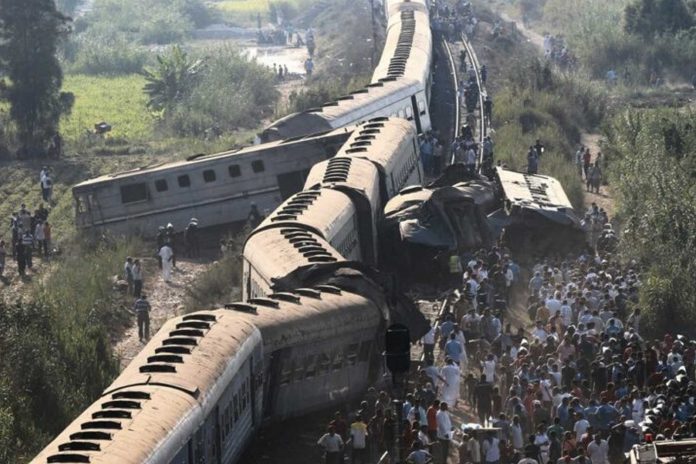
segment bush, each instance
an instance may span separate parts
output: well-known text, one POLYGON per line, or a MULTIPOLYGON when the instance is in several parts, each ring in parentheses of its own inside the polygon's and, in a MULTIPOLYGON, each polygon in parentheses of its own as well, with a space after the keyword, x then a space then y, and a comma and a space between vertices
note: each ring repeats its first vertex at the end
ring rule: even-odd
POLYGON ((691 154, 696 152, 696 135, 692 129, 696 124, 696 115, 677 110, 631 110, 616 116, 606 128, 609 168, 614 192, 617 196, 618 214, 623 230, 621 245, 622 253, 638 260, 646 269, 645 285, 640 289, 641 305, 648 323, 647 335, 656 335, 674 331, 674 326, 687 333, 696 329, 696 295, 693 291, 693 276, 696 270, 696 184, 693 180, 696 169, 696 159, 691 154))
POLYGON ((110 337, 121 331, 130 318, 122 309, 123 301, 121 295, 113 291, 111 276, 120 271, 125 256, 134 252, 140 245, 136 242, 100 242, 93 244, 74 244, 90 251, 65 253, 66 258, 55 265, 52 273, 25 294, 26 298, 12 303, 0 302, 0 381, 0 461, 5 462, 21 462, 40 449, 71 420, 99 395, 118 373, 119 369, 111 351, 110 337))
POLYGON ((242 252, 244 241, 251 229, 247 229, 237 235, 226 239, 226 250, 222 259, 216 262, 206 271, 198 276, 187 290, 186 312, 190 312, 203 309, 208 309, 238 300, 241 296, 241 289, 237 286, 242 280, 241 270, 242 266, 242 252))
POLYGON ((205 69, 198 77, 193 87, 164 119, 163 123, 172 132, 179 135, 201 136, 208 129, 216 127, 224 132, 244 127, 256 127, 262 119, 270 115, 279 95, 275 87, 275 78, 271 71, 254 61, 250 61, 234 48, 226 46, 203 51, 205 69))
POLYGON ((92 75, 116 75, 139 74, 149 59, 149 53, 144 49, 122 42, 108 44, 100 41, 80 40, 74 61, 68 67, 74 73, 92 75))

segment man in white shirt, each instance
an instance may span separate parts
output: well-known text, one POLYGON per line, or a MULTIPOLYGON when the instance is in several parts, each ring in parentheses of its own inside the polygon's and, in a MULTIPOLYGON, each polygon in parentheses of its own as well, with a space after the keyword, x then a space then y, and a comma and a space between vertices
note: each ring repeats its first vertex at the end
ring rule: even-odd
POLYGON ((165 244, 160 250, 158 254, 161 258, 162 262, 162 272, 163 280, 167 283, 171 281, 171 276, 173 264, 173 258, 174 254, 172 249, 169 244, 165 244))
POLYGON ((490 464, 495 463, 497 464, 500 460, 500 454, 499 439, 494 436, 493 434, 489 434, 483 442, 482 449, 485 461, 485 463, 490 464))
POLYGON ((557 314, 556 312, 561 310, 561 297, 560 292, 556 291, 553 297, 546 300, 545 305, 551 315, 557 314))
POLYGON ((442 458, 440 462, 446 463, 449 455, 449 446, 451 439, 451 433, 453 429, 447 403, 443 401, 440 404, 440 410, 436 413, 437 431, 437 438, 441 445, 442 458))
POLYGON ((575 433, 578 438, 583 436, 587 431, 590 425, 589 421, 582 417, 579 413, 575 413, 575 417, 576 421, 573 428, 575 433))
POLYGON ((567 299, 564 299, 560 308, 561 318, 563 319, 563 323, 566 328, 572 324, 573 314, 572 308, 567 299))
POLYGON ((538 321, 537 320, 535 329, 532 330, 531 334, 534 338, 538 338, 543 344, 545 342, 548 336, 548 334, 544 328, 543 325, 542 321, 538 321))
POLYGON ((430 330, 422 337, 421 342, 423 346, 423 352, 425 359, 434 359, 434 349, 436 338, 437 331, 435 326, 431 324, 430 330))
POLYGON ((608 453, 609 448, 607 440, 603 440, 599 434, 595 434, 593 441, 588 444, 587 448, 587 452, 592 464, 609 464, 608 453))
POLYGON ((328 432, 321 437, 318 441, 317 444, 325 450, 325 464, 340 464, 341 451, 344 445, 342 438, 335 432, 335 428, 329 425, 328 432))

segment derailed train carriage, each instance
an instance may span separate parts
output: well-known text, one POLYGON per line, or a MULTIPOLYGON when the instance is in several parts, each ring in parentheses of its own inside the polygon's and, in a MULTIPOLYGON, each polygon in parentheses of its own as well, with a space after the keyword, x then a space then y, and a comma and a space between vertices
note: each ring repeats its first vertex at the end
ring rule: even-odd
POLYGON ((585 235, 575 211, 559 181, 549 176, 522 173, 498 167, 495 171, 495 177, 499 192, 502 208, 488 216, 489 220, 495 231, 501 235, 501 241, 515 253, 522 256, 531 257, 536 255, 547 256, 559 253, 563 254, 580 249, 585 246, 585 235))
POLYGON ((192 217, 198 218, 202 226, 206 227, 246 220, 253 203, 261 211, 274 209, 285 199, 302 189, 308 172, 313 165, 334 155, 350 136, 352 129, 340 129, 329 133, 280 141, 219 154, 193 156, 184 161, 156 165, 98 177, 73 186, 77 229, 107 231, 117 234, 153 236, 158 226, 170 222, 182 229, 192 217))
POLYGON ((283 139, 292 136, 312 134, 363 122, 376 117, 398 117, 408 120, 419 134, 431 129, 429 110, 431 79, 432 39, 427 4, 422 0, 405 1, 399 0, 386 0, 385 7, 388 23, 384 51, 369 84, 364 88, 315 108, 299 113, 292 114, 273 123, 259 135, 259 141, 264 142, 283 139))
POLYGON ((381 372, 379 333, 384 327, 388 312, 380 299, 379 291, 365 280, 354 278, 351 290, 329 285, 318 285, 243 303, 230 304, 224 309, 199 312, 170 320, 95 403, 86 410, 34 459, 31 463, 159 464, 235 463, 257 429, 270 419, 281 420, 344 401, 356 392, 364 390, 381 372))
POLYGON ((356 129, 334 158, 316 165, 309 173, 304 190, 286 201, 248 237, 243 250, 243 298, 256 297, 271 293, 278 278, 288 270, 273 261, 284 260, 286 267, 306 267, 314 264, 350 260, 375 265, 379 262, 378 226, 381 221, 384 205, 403 188, 422 183, 424 176, 417 148, 415 130, 403 119, 380 118, 370 121, 356 129), (281 256, 272 247, 284 241, 294 244, 289 256, 281 256))

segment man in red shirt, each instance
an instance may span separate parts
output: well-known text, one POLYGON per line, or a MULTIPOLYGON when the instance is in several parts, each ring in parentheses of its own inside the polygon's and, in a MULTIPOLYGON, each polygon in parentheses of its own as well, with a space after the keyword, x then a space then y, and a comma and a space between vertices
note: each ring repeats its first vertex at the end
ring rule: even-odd
POLYGON ((426 413, 427 421, 427 426, 428 434, 431 440, 437 440, 437 421, 436 416, 439 409, 440 400, 434 400, 431 405, 428 409, 426 413))

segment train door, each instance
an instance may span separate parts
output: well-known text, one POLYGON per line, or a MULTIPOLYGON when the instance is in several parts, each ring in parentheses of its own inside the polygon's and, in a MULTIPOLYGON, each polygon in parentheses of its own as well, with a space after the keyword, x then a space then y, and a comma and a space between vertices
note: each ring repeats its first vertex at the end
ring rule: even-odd
POLYGON ((305 181, 307 177, 309 170, 301 170, 277 175, 277 182, 283 201, 299 191, 303 190, 305 181))
POLYGON ((418 135, 422 133, 422 126, 420 116, 420 114, 417 102, 416 95, 412 95, 411 98, 411 103, 413 111, 414 119, 418 135))
POLYGON ((287 348, 276 351, 272 353, 266 378, 268 379, 264 402, 264 418, 268 419, 275 415, 277 407, 277 401, 280 388, 283 383, 283 368, 286 363, 290 361, 291 349, 287 348))

